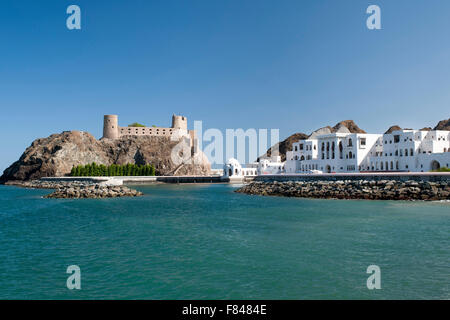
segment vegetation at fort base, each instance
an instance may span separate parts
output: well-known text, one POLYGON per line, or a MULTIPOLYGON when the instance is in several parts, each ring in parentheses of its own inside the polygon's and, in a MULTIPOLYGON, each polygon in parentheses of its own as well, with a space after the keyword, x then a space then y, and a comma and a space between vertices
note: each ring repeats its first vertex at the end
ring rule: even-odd
POLYGON ((446 167, 442 167, 436 170, 433 170, 433 172, 450 172, 450 168, 446 167))
POLYGON ((74 166, 71 171, 70 176, 74 177, 91 176, 155 176, 156 173, 154 165, 138 165, 134 164, 118 165, 114 164, 109 166, 102 165, 104 164, 99 165, 94 162, 91 164, 74 166))
POLYGON ((136 123, 129 124, 128 127, 146 127, 145 125, 135 122, 136 123))

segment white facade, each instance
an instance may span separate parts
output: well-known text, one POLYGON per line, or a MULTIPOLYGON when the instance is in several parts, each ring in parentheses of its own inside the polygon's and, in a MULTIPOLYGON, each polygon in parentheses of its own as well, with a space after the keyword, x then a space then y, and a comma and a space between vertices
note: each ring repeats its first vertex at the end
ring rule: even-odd
POLYGON ((423 172, 442 167, 449 167, 450 161, 450 131, 436 131, 399 130, 388 134, 335 133, 320 135, 310 139, 300 141, 293 144, 293 150, 287 153, 286 173, 311 173, 317 170, 325 173, 342 172, 402 171, 412 171, 423 172))
POLYGON ((233 158, 229 159, 224 166, 223 173, 225 178, 237 178, 250 177, 259 175, 270 174, 278 174, 284 172, 284 167, 285 163, 281 161, 281 156, 277 156, 269 159, 262 159, 258 162, 252 163, 246 167, 242 167, 238 161, 233 158))

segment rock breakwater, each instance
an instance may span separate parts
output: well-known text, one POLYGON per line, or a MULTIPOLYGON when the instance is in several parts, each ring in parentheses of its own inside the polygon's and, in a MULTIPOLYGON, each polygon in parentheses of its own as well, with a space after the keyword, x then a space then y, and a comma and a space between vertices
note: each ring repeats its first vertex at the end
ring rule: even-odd
POLYGON ((337 181, 286 181, 282 182, 274 181, 255 181, 236 190, 236 192, 257 195, 282 196, 291 197, 343 199, 391 200, 423 200, 427 201, 446 200, 450 200, 450 186, 448 181, 435 182, 423 181, 419 182, 415 181, 382 180, 378 181, 372 180, 339 180, 337 181))
POLYGON ((44 189, 54 189, 54 192, 43 197, 46 198, 61 198, 68 199, 75 198, 73 199, 88 198, 105 198, 128 197, 133 197, 142 196, 143 193, 125 186, 115 186, 103 185, 96 183, 85 181, 45 181, 36 180, 32 181, 27 181, 12 183, 9 184, 27 188, 44 189))

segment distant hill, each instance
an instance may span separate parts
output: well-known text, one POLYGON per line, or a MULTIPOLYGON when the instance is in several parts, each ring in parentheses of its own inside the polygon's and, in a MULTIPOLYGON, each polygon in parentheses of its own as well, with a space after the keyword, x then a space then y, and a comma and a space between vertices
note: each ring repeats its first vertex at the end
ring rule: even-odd
MULTIPOLYGON (((282 161, 286 161, 286 152, 292 150, 292 144, 297 141, 307 139, 309 135, 302 133, 295 133, 284 140, 274 145, 274 146, 278 145, 279 151, 282 161)), ((258 159, 270 157, 271 155, 271 149, 273 148, 269 148, 265 154, 259 158, 258 159)))
POLYGON ((448 120, 444 120, 440 121, 434 129, 435 130, 449 130, 450 132, 450 119, 446 119, 448 120))
MULTIPOLYGON (((448 120, 443 120, 438 123, 434 128, 430 127, 424 127, 418 130, 422 131, 441 130, 446 130, 450 131, 450 119, 446 119, 448 120)), ((385 133, 386 134, 392 133, 393 131, 402 130, 402 128, 397 125, 394 125, 390 127, 385 133)), ((411 129, 403 128, 406 130, 413 130, 411 129)))
MULTIPOLYGON (((338 122, 334 127, 328 126, 324 127, 316 130, 309 135, 302 133, 296 133, 290 136, 284 140, 278 143, 279 148, 279 152, 282 161, 286 161, 286 152, 292 150, 292 144, 299 141, 304 139, 313 138, 318 135, 338 132, 347 133, 366 133, 365 131, 359 128, 353 120, 345 120, 338 122)), ((258 159, 270 157, 271 155, 271 147, 265 154, 258 159)))
POLYGON ((402 130, 402 128, 397 125, 394 125, 390 127, 385 133, 385 134, 389 134, 393 132, 398 130, 402 130))
POLYGON ((332 132, 338 132, 340 128, 344 127, 348 129, 351 133, 365 133, 367 132, 359 128, 353 120, 343 120, 345 121, 341 121, 334 126, 332 132))

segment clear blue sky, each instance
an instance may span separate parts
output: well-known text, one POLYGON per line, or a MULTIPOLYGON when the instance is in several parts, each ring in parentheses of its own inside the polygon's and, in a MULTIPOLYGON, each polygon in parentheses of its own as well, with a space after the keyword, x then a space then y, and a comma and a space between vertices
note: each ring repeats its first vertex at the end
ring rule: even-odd
POLYGON ((0 171, 16 160, 34 139, 66 130, 85 130, 101 138, 103 114, 118 114, 122 126, 137 121, 149 125, 169 126, 172 113, 184 114, 191 120, 204 120, 204 128, 280 128, 281 139, 295 132, 305 132, 346 119, 354 119, 361 128, 371 132, 384 132, 391 124, 415 128, 435 125, 439 119, 450 118, 450 0, 411 1, 315 0, 272 1, 256 0, 151 1, 35 0, 1 0, 0 5, 0 104, 1 108, 0 171), (380 5, 382 12, 382 30, 372 32, 366 28, 366 8, 371 4, 380 5), (82 12, 82 31, 71 31, 66 28, 66 8, 71 4, 80 5, 82 12))

